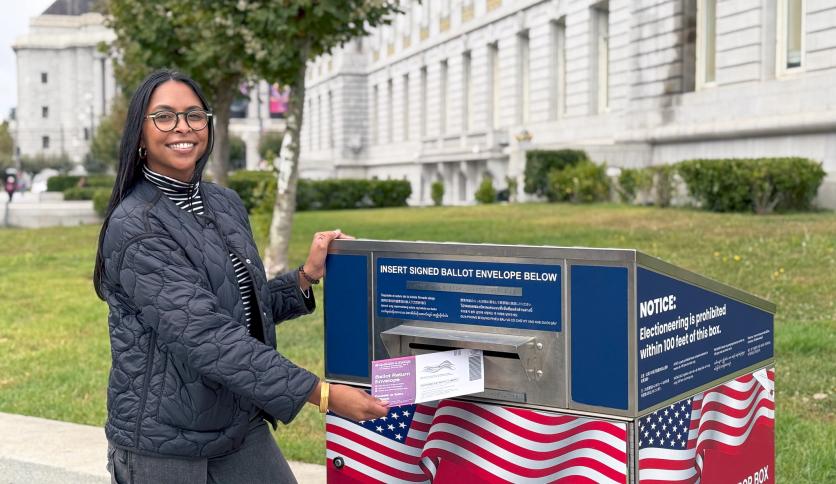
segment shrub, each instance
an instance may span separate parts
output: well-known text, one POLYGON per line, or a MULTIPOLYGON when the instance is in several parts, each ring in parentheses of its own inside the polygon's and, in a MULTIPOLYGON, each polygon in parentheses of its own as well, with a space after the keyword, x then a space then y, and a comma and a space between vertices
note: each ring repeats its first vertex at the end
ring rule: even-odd
POLYGON ((431 198, 435 206, 441 206, 443 202, 444 192, 444 184, 440 181, 436 181, 431 184, 431 198))
POLYGON ((98 188, 94 190, 93 198, 92 196, 94 209, 100 217, 104 217, 109 202, 111 197, 111 190, 103 188, 98 188))
POLYGON ((5 171, 6 169, 14 166, 13 153, 14 141, 10 133, 9 122, 5 120, 0 123, 0 172, 5 171))
POLYGON ((706 209, 719 212, 742 212, 769 213, 773 211, 800 210, 808 210, 825 175, 820 163, 806 158, 786 158, 734 159, 712 159, 683 161, 677 165, 678 172, 685 182, 691 195, 706 209))
POLYGON ((85 158, 84 165, 86 170, 90 173, 103 173, 116 168, 118 163, 120 143, 127 115, 128 101, 123 95, 118 95, 112 99, 110 114, 101 119, 92 136, 89 152, 85 158))
POLYGON ((380 207, 407 206, 407 200, 411 194, 411 186, 408 181, 402 180, 329 179, 324 180, 299 180, 296 197, 297 210, 329 210, 380 207))
POLYGON ((229 170, 242 170, 246 168, 246 145, 244 141, 241 137, 234 135, 230 135, 228 140, 229 142, 229 170))
POLYGON ((620 172, 616 189, 620 199, 624 203, 631 203, 635 201, 636 196, 639 192, 649 190, 653 184, 653 178, 652 174, 648 169, 642 168, 624 168, 620 172))
POLYGON ((279 155, 283 139, 283 133, 279 132, 266 132, 260 137, 258 147, 259 156, 264 160, 272 164, 273 159, 279 155))
POLYGON ((481 182, 475 194, 475 198, 477 202, 484 204, 490 204, 495 202, 497 197, 497 193, 493 185, 492 179, 488 177, 484 177, 481 182))
POLYGON ((758 213, 768 213, 772 210, 783 211, 795 210, 800 211, 809 210, 821 184, 826 175, 821 163, 809 159, 798 157, 764 159, 760 162, 752 160, 754 167, 753 209, 758 213))
POLYGON ((68 201, 77 200, 92 200, 95 192, 98 189, 87 187, 72 187, 66 189, 63 191, 64 199, 68 201))
POLYGON ((585 161, 576 165, 559 170, 554 170, 548 174, 550 200, 552 196, 557 201, 568 201, 574 203, 588 203, 607 200, 609 196, 609 181, 606 175, 606 166, 593 163, 589 161, 585 161))
POLYGON ((237 192, 242 200, 248 212, 260 204, 264 194, 263 187, 259 193, 259 184, 266 184, 269 180, 273 180, 275 185, 275 181, 276 175, 271 171, 248 171, 242 170, 231 173, 228 178, 228 187, 237 192))
MULTIPOLYGON (((411 187, 408 181, 402 180, 329 179, 323 180, 311 180, 299 179, 297 184, 296 199, 296 211, 317 210, 348 209, 356 208, 405 206, 411 193, 411 187)), ((229 180, 229 187, 235 190, 242 199, 248 212, 271 213, 275 202, 277 183, 276 176, 270 171, 233 172, 229 180)))
POLYGON ((676 187, 675 179, 676 171, 676 167, 672 165, 660 165, 647 168, 652 176, 653 189, 654 195, 654 204, 659 207, 669 207, 676 187))
POLYGON ((371 180, 369 197, 370 196, 373 207, 391 207, 406 206, 409 198, 412 192, 411 184, 405 180, 371 180))
POLYGON ((552 171, 559 170, 575 165, 584 161, 589 161, 587 154, 581 150, 575 150, 566 149, 562 150, 551 151, 543 150, 532 150, 526 152, 526 163, 524 177, 524 190, 526 193, 549 197, 549 187, 548 176, 552 171))
MULTIPOLYGON (((265 177, 260 181, 256 185, 252 192, 253 202, 253 208, 247 211, 262 213, 272 213, 275 202, 277 187, 277 177, 274 175, 269 177, 265 177)), ((298 201, 299 185, 304 181, 299 179, 297 185, 297 199, 298 201)))
POLYGON ((78 176, 60 175, 51 176, 47 181, 47 191, 54 192, 62 192, 69 188, 78 187, 82 177, 78 176))
POLYGON ((89 175, 91 176, 82 177, 81 183, 83 187, 99 188, 103 188, 112 189, 115 183, 115 176, 103 175, 89 175))
POLYGON ((517 178, 512 176, 506 176, 505 178, 508 195, 505 200, 510 201, 508 202, 513 203, 517 201, 517 197, 518 183, 517 178))
MULTIPOLYGON (((321 195, 318 190, 318 186, 311 180, 299 179, 297 183, 296 202, 296 211, 303 211, 315 209, 315 207, 322 204, 319 201, 321 195)), ((272 193, 269 199, 269 206, 271 210, 273 205, 275 204, 276 188, 274 184, 272 193)))
POLYGON ((115 183, 115 177, 107 175, 73 176, 69 175, 57 175, 47 179, 47 191, 54 192, 64 192, 70 188, 106 188, 111 189, 115 183))
POLYGON ((371 205, 370 201, 366 202, 365 198, 369 192, 369 180, 331 179, 321 180, 313 181, 311 183, 315 189, 315 193, 318 195, 310 209, 321 209, 328 210, 352 208, 367 207, 371 205))

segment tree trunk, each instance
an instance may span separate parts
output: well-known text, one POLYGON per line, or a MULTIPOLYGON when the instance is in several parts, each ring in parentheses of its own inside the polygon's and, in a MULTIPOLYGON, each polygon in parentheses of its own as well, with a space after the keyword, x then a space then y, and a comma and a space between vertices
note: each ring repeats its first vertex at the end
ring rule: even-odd
MULTIPOLYGON (((269 232, 269 242, 264 259, 265 268, 269 279, 289 269, 288 252, 291 238, 293 218, 296 206, 296 194, 298 175, 298 168, 300 149, 300 133, 304 114, 305 82, 306 66, 302 62, 303 68, 298 72, 291 88, 291 93, 289 101, 287 122, 279 157, 279 168, 276 200, 269 232)), ((306 59, 307 47, 301 51, 306 59)))
POLYGON ((213 115, 215 119, 214 145, 210 168, 214 182, 222 186, 227 186, 229 159, 230 152, 229 133, 230 107, 235 94, 234 91, 237 87, 237 80, 220 86, 215 98, 215 105, 213 108, 213 115))

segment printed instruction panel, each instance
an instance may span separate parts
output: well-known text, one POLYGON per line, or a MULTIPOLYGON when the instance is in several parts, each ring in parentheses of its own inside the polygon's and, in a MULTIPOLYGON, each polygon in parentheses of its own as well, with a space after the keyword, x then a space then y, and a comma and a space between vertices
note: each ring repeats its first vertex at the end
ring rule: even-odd
POLYGON ((533 330, 561 331, 561 265, 476 262, 472 261, 415 259, 407 258, 378 258, 375 265, 376 279, 375 307, 377 316, 410 320, 471 324, 533 330))
POLYGON ((646 408, 744 368, 773 357, 773 316, 768 312, 664 275, 642 268, 638 268, 638 336, 639 408, 646 408))

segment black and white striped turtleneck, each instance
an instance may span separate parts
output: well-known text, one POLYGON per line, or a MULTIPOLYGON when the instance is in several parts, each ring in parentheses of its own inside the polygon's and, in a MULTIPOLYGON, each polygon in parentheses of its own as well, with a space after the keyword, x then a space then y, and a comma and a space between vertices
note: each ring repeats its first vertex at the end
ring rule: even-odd
MULTIPOLYGON (((203 202, 199 190, 199 182, 192 187, 190 192, 190 184, 154 172, 144 165, 143 170, 145 178, 156 186, 172 201, 180 208, 188 212, 193 212, 199 215, 204 215, 203 202)), ((255 303, 252 280, 243 262, 234 253, 230 252, 229 256, 233 264, 245 312, 245 323, 249 332, 251 328, 252 310, 255 303)))

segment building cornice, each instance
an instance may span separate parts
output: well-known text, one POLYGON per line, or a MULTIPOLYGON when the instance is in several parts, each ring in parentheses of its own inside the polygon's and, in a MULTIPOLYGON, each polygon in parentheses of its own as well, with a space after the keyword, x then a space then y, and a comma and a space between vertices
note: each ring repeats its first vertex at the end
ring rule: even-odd
POLYGON ((78 16, 52 15, 43 15, 33 18, 30 23, 31 31, 17 38, 11 49, 17 51, 23 49, 62 49, 84 47, 95 47, 102 42, 110 43, 116 39, 116 33, 104 26, 104 17, 98 13, 89 13, 78 16))

